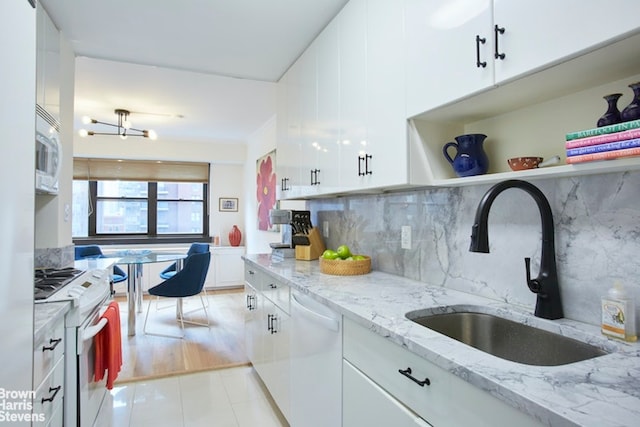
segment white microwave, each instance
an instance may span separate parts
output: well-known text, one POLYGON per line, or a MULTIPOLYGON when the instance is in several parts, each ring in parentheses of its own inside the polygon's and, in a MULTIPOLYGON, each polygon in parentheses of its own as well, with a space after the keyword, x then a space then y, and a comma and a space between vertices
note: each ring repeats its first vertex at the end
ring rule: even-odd
POLYGON ((35 171, 35 189, 37 193, 50 194, 58 194, 58 178, 62 164, 62 148, 59 140, 58 127, 52 117, 48 120, 38 112, 36 115, 36 138, 35 142, 36 146, 35 171))

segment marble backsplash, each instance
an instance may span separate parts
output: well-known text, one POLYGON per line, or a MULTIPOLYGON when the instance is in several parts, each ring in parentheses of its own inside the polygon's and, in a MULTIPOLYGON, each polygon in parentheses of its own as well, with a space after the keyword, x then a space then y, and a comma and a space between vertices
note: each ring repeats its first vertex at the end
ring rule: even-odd
POLYGON ((34 267, 37 268, 63 268, 73 266, 75 246, 74 244, 58 248, 35 248, 34 267))
MULTIPOLYGON (((312 213, 312 222, 321 228, 324 221, 329 222, 329 237, 324 239, 327 246, 334 248, 341 244, 349 245, 353 252, 371 255, 374 269, 424 282, 528 307, 534 309, 536 297, 526 285, 524 257, 532 257, 531 274, 537 277, 541 248, 541 228, 539 211, 532 197, 520 189, 509 189, 500 194, 493 204, 489 217, 490 254, 468 252, 471 230, 477 206, 490 184, 464 187, 431 189, 379 195, 355 196, 309 201, 308 206, 312 213), (406 225, 412 228, 412 249, 401 249, 401 227, 406 225)), ((640 171, 556 179, 529 180, 548 197, 554 215, 556 256, 565 317, 598 326, 601 318, 600 299, 616 281, 620 281, 634 295, 637 307, 640 298, 640 171)))

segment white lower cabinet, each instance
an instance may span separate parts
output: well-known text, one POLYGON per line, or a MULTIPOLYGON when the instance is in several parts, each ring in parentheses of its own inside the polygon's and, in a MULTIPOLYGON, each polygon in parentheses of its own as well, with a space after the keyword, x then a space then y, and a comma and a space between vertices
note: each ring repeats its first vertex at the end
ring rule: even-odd
POLYGON ((34 338, 33 365, 33 376, 35 395, 33 402, 32 412, 34 416, 33 426, 62 426, 64 389, 64 376, 65 372, 64 353, 65 344, 64 339, 64 317, 54 322, 39 336, 34 338))
POLYGON ((345 359, 343 365, 343 427, 378 426, 408 427, 425 426, 432 426, 421 418, 375 383, 345 359))
POLYGON ((288 305, 289 297, 289 287, 275 280, 261 271, 245 265, 245 291, 246 303, 245 326, 245 343, 249 359, 285 418, 290 419, 290 352, 289 348, 290 326, 290 318, 288 305), (274 302, 268 298, 277 295, 274 302), (286 305, 281 303, 286 300, 286 305))
POLYGON ((460 426, 510 427, 541 426, 539 422, 452 374, 355 323, 345 318, 343 342, 345 365, 343 412, 343 427, 365 425, 370 427, 396 425, 431 425, 435 427, 460 426), (389 407, 398 419, 398 424, 382 421, 382 415, 372 418, 370 422, 357 421, 370 418, 369 411, 382 411, 383 405, 389 407), (409 424, 413 413, 428 423, 418 424, 409 424), (381 405, 366 401, 365 394, 375 398, 381 405))

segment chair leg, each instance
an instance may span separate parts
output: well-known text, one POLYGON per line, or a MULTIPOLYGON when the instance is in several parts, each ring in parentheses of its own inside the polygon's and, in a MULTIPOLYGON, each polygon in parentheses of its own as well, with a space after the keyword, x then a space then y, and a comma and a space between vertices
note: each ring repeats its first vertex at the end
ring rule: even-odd
POLYGON ((152 301, 153 300, 149 299, 147 311, 143 327, 143 333, 146 335, 152 335, 164 337, 173 338, 183 339, 184 337, 184 323, 181 322, 181 328, 183 332, 182 335, 174 335, 166 334, 151 332, 147 331, 147 322, 149 313, 151 306, 152 301))
MULTIPOLYGON (((201 305, 202 303, 202 309, 204 310, 206 321, 206 323, 203 323, 184 319, 184 313, 181 312, 182 321, 185 323, 193 325, 201 326, 205 326, 210 329, 210 321, 208 315, 208 313, 204 299, 203 299, 201 294, 199 294, 201 305)), ((191 310, 194 311, 196 310, 191 310)))

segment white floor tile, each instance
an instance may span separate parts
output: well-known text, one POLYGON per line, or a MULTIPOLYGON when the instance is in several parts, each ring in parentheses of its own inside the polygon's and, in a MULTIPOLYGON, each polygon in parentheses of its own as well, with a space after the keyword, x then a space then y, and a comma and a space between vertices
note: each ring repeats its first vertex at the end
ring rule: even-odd
POLYGON ((155 427, 285 427, 286 423, 281 421, 265 394, 255 371, 250 367, 239 367, 132 383, 115 387, 107 397, 95 427, 145 427, 151 425, 155 427))

